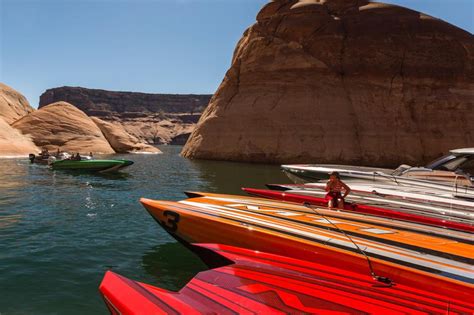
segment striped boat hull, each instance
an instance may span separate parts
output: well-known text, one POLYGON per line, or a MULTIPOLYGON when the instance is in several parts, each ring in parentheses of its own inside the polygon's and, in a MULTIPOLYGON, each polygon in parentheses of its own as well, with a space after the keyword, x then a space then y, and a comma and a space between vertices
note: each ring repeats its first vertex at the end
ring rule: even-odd
MULTIPOLYGON (((399 220, 418 223, 445 228, 446 233, 447 235, 451 231, 446 229, 453 229, 466 232, 469 232, 469 239, 472 239, 472 234, 474 231, 474 226, 470 224, 417 214, 404 211, 399 211, 391 209, 347 202, 345 202, 344 211, 351 211, 399 220)), ((250 195, 279 200, 283 201, 299 203, 302 204, 306 202, 318 206, 327 206, 328 200, 324 197, 324 194, 304 194, 297 190, 279 191, 248 188, 241 188, 250 195)))
POLYGON ((232 264, 199 273, 179 292, 172 292, 128 279, 112 272, 107 272, 100 286, 100 290, 111 313, 127 315, 136 314, 324 314, 462 314, 470 313, 474 306, 473 301, 463 301, 457 298, 448 298, 442 294, 400 284, 389 287, 374 286, 371 277, 359 274, 354 271, 250 250, 220 245, 199 245, 201 254, 204 250, 224 256, 232 264))
POLYGON ((388 229, 382 225, 368 224, 343 219, 329 220, 337 226, 336 230, 326 217, 312 212, 303 213, 307 208, 294 205, 282 205, 282 203, 256 198, 212 194, 177 202, 155 201, 143 198, 141 202, 158 223, 164 227, 170 234, 188 243, 218 243, 263 251, 343 268, 349 268, 362 274, 369 274, 370 270, 366 259, 351 241, 354 241, 369 256, 376 275, 388 277, 396 283, 414 286, 418 285, 426 290, 434 290, 453 297, 461 296, 466 299, 472 299, 473 279, 472 261, 474 253, 472 244, 395 229, 388 229), (342 234, 341 230, 352 237, 342 234))

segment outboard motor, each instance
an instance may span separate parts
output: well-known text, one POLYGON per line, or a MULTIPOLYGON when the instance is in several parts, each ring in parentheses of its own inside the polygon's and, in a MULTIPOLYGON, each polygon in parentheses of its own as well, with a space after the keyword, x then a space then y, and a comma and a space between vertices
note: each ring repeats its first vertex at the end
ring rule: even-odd
POLYGON ((34 163, 36 156, 35 154, 31 153, 29 155, 29 159, 31 163, 34 163))
POLYGON ((48 165, 50 165, 57 160, 56 157, 52 156, 49 156, 48 159, 48 165))

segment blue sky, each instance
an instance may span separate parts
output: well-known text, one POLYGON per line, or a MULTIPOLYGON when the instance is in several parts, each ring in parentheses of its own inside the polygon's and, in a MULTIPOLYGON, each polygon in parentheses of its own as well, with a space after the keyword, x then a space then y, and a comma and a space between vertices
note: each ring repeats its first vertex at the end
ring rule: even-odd
MULTIPOLYGON (((261 0, 65 0, 0 0, 0 80, 23 93, 33 106, 37 106, 39 95, 48 88, 67 85, 115 90, 166 93, 214 93, 229 66, 235 45, 245 29, 255 21, 256 14, 267 1, 261 0)), ((435 16, 474 33, 473 11, 474 0, 385 0, 384 2, 398 4, 435 16)))

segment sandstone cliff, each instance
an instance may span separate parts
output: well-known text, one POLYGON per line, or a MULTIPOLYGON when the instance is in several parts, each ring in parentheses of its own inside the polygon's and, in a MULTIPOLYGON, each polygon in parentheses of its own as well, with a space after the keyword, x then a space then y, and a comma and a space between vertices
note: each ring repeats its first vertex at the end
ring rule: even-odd
POLYGON ((473 35, 441 20, 398 6, 354 0, 282 0, 269 3, 258 14, 256 24, 247 29, 236 47, 231 66, 183 150, 182 155, 192 158, 281 163, 311 162, 316 163, 330 162, 386 166, 392 166, 403 162, 417 164, 432 158, 449 149, 474 145, 474 74, 473 70, 474 44, 473 35))
POLYGON ((159 149, 153 146, 144 143, 135 137, 126 132, 123 127, 120 123, 112 123, 104 121, 96 117, 91 117, 93 122, 98 126, 107 140, 110 144, 113 149, 117 152, 140 153, 162 153, 159 149))
POLYGON ((79 152, 85 154, 92 152, 95 154, 103 154, 116 153, 105 138, 98 126, 83 112, 71 104, 64 102, 56 102, 31 113, 15 122, 12 126, 20 131, 24 134, 30 136, 38 147, 44 147, 52 151, 59 149, 69 152, 79 152))
POLYGON ((120 124, 128 133, 144 142, 162 144, 180 140, 193 130, 202 112, 209 102, 211 95, 199 95, 151 94, 132 92, 119 92, 77 87, 60 87, 47 90, 41 95, 39 108, 54 102, 61 101, 69 102, 89 115, 111 123, 116 126, 120 124), (177 140, 172 140, 177 137, 177 140))
POLYGON ((38 151, 38 149, 29 137, 25 136, 17 130, 10 126, 10 124, 19 119, 33 110, 24 96, 10 87, 0 82, 0 157, 11 156, 28 156, 29 153, 38 151))
POLYGON ((25 97, 17 91, 6 85, 0 82, 0 117, 4 119, 8 124, 10 124, 24 116, 29 113, 33 111, 33 109, 25 97))
POLYGON ((0 157, 17 156, 28 156, 29 153, 35 153, 39 151, 31 139, 20 132, 11 126, 5 121, 0 117, 0 157))

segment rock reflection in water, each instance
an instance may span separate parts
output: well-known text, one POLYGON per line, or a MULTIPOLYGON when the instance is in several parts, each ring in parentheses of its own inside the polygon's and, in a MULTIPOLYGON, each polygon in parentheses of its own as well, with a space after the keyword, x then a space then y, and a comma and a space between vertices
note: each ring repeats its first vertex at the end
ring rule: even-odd
POLYGON ((198 257, 185 247, 179 243, 166 243, 154 247, 143 256, 142 265, 147 274, 153 277, 156 283, 150 283, 150 284, 162 287, 168 290, 178 291, 183 287, 199 272, 209 269, 207 267, 198 257))
POLYGON ((10 227, 13 225, 18 223, 22 217, 22 215, 5 215, 1 213, 0 214, 0 230, 2 230, 10 227))
POLYGON ((201 160, 195 160, 191 163, 200 172, 200 176, 203 181, 208 182, 210 192, 236 194, 245 194, 241 189, 242 187, 265 188, 265 184, 272 183, 292 183, 280 169, 279 165, 256 164, 201 160))

